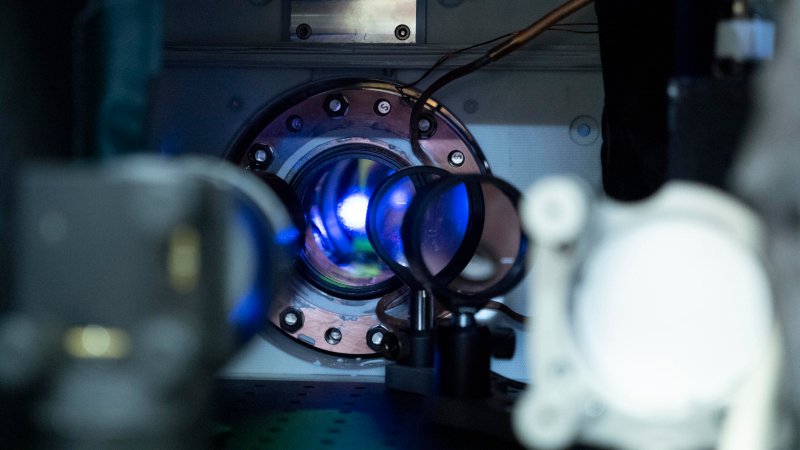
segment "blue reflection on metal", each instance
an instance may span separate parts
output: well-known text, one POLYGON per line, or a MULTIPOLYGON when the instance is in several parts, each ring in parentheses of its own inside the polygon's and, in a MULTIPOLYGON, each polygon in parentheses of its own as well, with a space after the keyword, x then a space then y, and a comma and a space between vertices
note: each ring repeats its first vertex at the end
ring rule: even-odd
POLYGON ((276 235, 275 240, 279 245, 284 246, 288 246, 296 243, 299 236, 299 231, 295 227, 291 226, 279 231, 276 235))
POLYGON ((266 310, 264 306, 264 300, 265 293, 261 291, 255 284, 251 289, 236 302, 236 305, 229 315, 228 319, 229 323, 233 325, 237 340, 241 342, 246 340, 260 331, 263 325, 266 314, 266 310))
POLYGON ((271 286, 270 259, 272 250, 269 242, 271 231, 265 223, 257 217, 253 208, 244 206, 237 211, 235 219, 239 225, 238 229, 245 230, 256 256, 254 276, 249 289, 235 303, 228 315, 228 322, 234 330, 236 338, 240 342, 247 340, 262 329, 266 315, 266 307, 271 286))

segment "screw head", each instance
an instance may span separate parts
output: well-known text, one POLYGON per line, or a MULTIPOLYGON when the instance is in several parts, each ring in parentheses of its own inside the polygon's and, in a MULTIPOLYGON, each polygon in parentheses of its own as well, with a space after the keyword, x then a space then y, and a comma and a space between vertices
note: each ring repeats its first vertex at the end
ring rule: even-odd
POLYGON ((285 309, 280 315, 280 325, 283 330, 290 332, 295 332, 302 328, 304 320, 303 313, 295 308, 290 307, 285 309))
POLYGON ((260 149, 255 152, 254 157, 255 161, 258 162, 262 163, 266 162, 268 156, 266 151, 262 149, 260 149))
POLYGON ((390 333, 384 327, 379 325, 368 330, 366 337, 367 344, 373 351, 378 352, 382 352, 382 344, 385 337, 390 333))
POLYGON ((305 23, 301 23, 296 28, 295 33, 298 38, 302 40, 306 40, 310 38, 312 34, 312 30, 311 26, 305 23))
POLYGON ((272 148, 268 146, 264 145, 258 145, 251 148, 249 156, 250 162, 253 167, 260 170, 266 169, 269 166, 273 159, 274 153, 272 148))
POLYGON ((425 133, 431 130, 432 126, 431 121, 427 118, 421 118, 418 123, 418 127, 419 131, 425 133))
POLYGON ((328 115, 332 118, 340 118, 344 116, 347 112, 348 108, 348 104, 347 100, 343 95, 339 94, 334 94, 326 97, 324 104, 324 108, 328 115))
POLYGON ((429 138, 435 134, 437 126, 436 120, 432 115, 428 114, 423 114, 418 120, 417 125, 417 129, 419 133, 419 137, 422 139, 429 138))
POLYGON ((600 128, 596 120, 589 116, 580 116, 575 118, 570 125, 569 132, 570 137, 576 144, 583 145, 590 145, 597 141, 600 135, 600 128))
POLYGON ((384 116, 388 115, 391 111, 392 107, 390 101, 383 99, 381 99, 376 102, 375 107, 375 112, 379 115, 384 116))
POLYGON ((410 29, 407 25, 403 24, 399 24, 395 29, 394 33, 396 38, 401 41, 406 40, 410 37, 411 33, 410 29))
POLYGON ((288 118, 286 124, 288 130, 293 132, 297 132, 301 130, 303 126, 303 121, 301 117, 295 115, 288 118))
POLYGON ((337 328, 331 328, 326 331, 325 335, 325 339, 328 344, 332 345, 336 345, 342 340, 342 335, 341 331, 337 328))
POLYGON ((455 167, 459 167, 463 165, 465 161, 465 156, 461 151, 457 150, 453 150, 448 156, 448 161, 451 165, 455 167))

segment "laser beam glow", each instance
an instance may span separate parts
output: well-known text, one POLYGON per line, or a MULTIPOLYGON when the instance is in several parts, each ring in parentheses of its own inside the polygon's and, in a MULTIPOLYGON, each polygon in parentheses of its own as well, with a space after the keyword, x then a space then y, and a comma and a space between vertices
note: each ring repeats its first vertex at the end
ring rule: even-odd
POLYGON ((351 231, 364 232, 365 228, 368 204, 370 199, 362 193, 356 192, 345 197, 339 204, 337 210, 337 215, 342 224, 351 231))

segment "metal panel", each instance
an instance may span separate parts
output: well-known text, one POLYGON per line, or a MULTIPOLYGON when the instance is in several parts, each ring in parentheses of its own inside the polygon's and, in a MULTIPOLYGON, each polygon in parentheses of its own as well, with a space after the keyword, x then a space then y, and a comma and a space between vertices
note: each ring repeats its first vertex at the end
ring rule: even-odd
POLYGON ((311 42, 363 43, 406 44, 417 42, 417 0, 291 0, 290 36, 292 41, 311 42))
POLYGON ((283 33, 288 25, 288 12, 282 1, 274 0, 223 1, 217 0, 164 0, 164 35, 166 43, 175 43, 199 45, 244 45, 257 46, 277 42, 285 41, 289 36, 283 33))
MULTIPOLYGON (((165 41, 171 44, 245 46, 261 47, 287 41, 290 37, 290 7, 301 0, 245 0, 231 1, 209 0, 164 0, 164 20, 165 41)), ((562 0, 475 0, 463 1, 454 6, 447 6, 444 0, 416 0, 416 26, 415 34, 417 43, 452 45, 459 47, 483 41, 518 29, 531 23, 547 11, 560 4, 562 0)), ((549 31, 538 38, 532 46, 571 45, 596 45, 596 34, 579 34, 561 31, 549 31)), ((596 22, 594 8, 587 7, 564 22, 596 22)), ((371 3, 398 5, 410 0, 372 0, 371 3)), ((340 3, 344 0, 302 0, 306 3, 340 3)), ((381 11, 386 17, 386 8, 374 6, 372 11, 381 11)), ((394 38, 395 23, 387 32, 394 38)), ((409 15, 409 27, 415 22, 413 15, 409 15)), ((354 42, 351 36, 346 42, 354 42)), ((299 23, 291 28, 292 32, 299 23)), ((404 42, 415 42, 411 39, 404 42)))

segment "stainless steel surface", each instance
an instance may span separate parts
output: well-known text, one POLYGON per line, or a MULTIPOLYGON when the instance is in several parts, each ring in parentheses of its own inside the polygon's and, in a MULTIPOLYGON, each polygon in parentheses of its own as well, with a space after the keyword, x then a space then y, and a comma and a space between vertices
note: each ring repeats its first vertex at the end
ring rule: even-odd
POLYGON ((433 329, 433 302, 431 302, 427 292, 423 290, 414 291, 410 300, 411 304, 409 306, 409 320, 411 324, 411 329, 415 331, 423 331, 433 329))
POLYGON ((291 0, 290 40, 300 42, 355 43, 407 44, 417 42, 417 0, 291 0))
POLYGON ((409 310, 410 312, 410 324, 413 331, 424 331, 433 329, 433 303, 428 293, 424 290, 413 291, 409 310))

